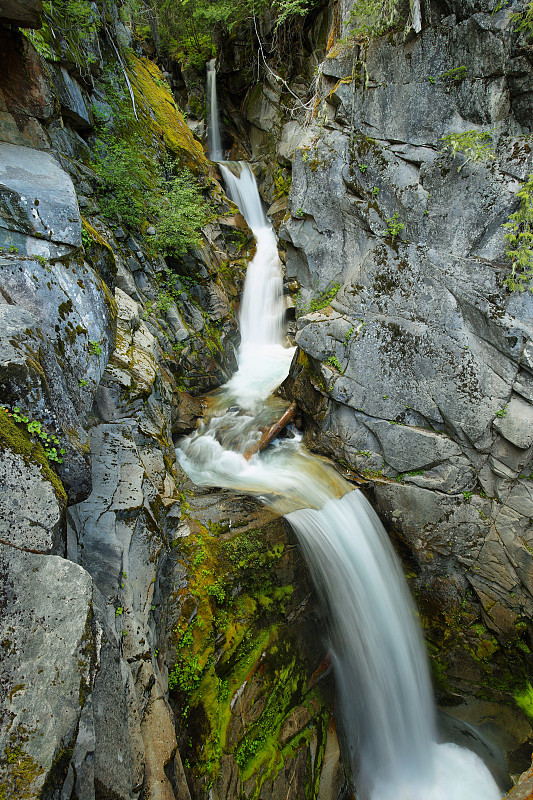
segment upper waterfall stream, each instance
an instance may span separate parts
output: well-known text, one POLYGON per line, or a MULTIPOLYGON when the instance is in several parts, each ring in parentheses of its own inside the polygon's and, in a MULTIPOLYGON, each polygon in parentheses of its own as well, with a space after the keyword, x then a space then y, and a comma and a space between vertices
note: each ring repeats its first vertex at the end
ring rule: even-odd
MULTIPOLYGON (((307 452, 298 439, 282 440, 247 460, 242 453, 261 436, 259 429, 278 410, 275 402, 267 398, 287 374, 294 349, 282 347, 283 296, 281 274, 274 232, 264 216, 253 173, 247 164, 220 163, 229 196, 236 202, 257 238, 257 251, 248 268, 241 310, 241 342, 236 375, 215 394, 208 418, 195 433, 181 442, 177 452, 179 461, 194 482, 204 486, 220 486, 254 494, 286 516, 297 535, 325 611, 338 696, 337 709, 346 744, 350 771, 360 800, 497 800, 502 796, 485 765, 474 753, 452 744, 437 744, 429 674, 415 612, 399 563, 381 523, 362 493, 344 481, 329 464, 307 452)), ((222 155, 217 121, 211 118, 212 157, 219 161, 222 155)), ((210 65, 209 88, 212 115, 217 113, 214 65, 210 65)))

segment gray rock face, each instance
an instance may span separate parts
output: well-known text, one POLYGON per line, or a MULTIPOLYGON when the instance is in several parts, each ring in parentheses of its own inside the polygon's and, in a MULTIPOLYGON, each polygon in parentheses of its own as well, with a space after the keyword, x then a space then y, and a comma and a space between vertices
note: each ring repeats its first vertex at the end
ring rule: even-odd
POLYGON ((39 551, 43 553, 63 555, 65 547, 64 524, 64 503, 60 502, 52 484, 44 478, 38 464, 27 464, 23 456, 0 446, 0 480, 3 490, 0 500, 0 540, 19 548, 39 551))
POLYGON ((66 452, 59 470, 67 488, 71 502, 79 501, 90 490, 90 470, 87 462, 86 437, 83 424, 114 340, 113 319, 114 303, 103 283, 88 265, 55 263, 51 264, 7 255, 0 259, 0 293, 4 304, 0 306, 0 382, 4 401, 21 407, 30 419, 40 421, 59 439, 66 452))
POLYGON ((1 581, 0 604, 0 633, 3 644, 2 676, 0 680, 0 750, 7 756, 0 762, 0 781, 7 797, 38 797, 46 781, 49 792, 59 791, 68 766, 68 754, 76 738, 78 722, 87 691, 91 688, 97 652, 91 621, 92 582, 88 574, 79 566, 55 556, 43 556, 26 553, 9 546, 0 545, 0 571, 1 581))
MULTIPOLYGON (((335 46, 322 66, 317 103, 321 125, 312 125, 303 132, 294 156, 290 212, 279 232, 287 244, 287 277, 301 283, 304 303, 336 283, 339 287, 330 307, 298 318, 296 341, 307 357, 293 366, 291 389, 313 421, 312 442, 375 481, 376 499, 384 517, 409 543, 419 562, 419 586, 436 587, 441 578, 452 582, 463 599, 469 586, 483 611, 483 622, 505 642, 516 636, 515 623, 520 613, 530 617, 533 592, 528 548, 532 502, 532 379, 533 299, 530 292, 510 294, 502 283, 507 273, 503 224, 517 207, 516 192, 533 167, 526 137, 532 122, 522 110, 520 94, 533 85, 530 64, 513 50, 508 13, 474 13, 463 8, 461 22, 452 17, 427 27, 407 44, 386 36, 369 45, 364 68, 355 51, 335 46), (466 163, 466 155, 440 152, 442 135, 468 130, 483 131, 494 131, 495 160, 466 163)), ((286 162, 285 139, 280 147, 279 162, 286 162)))
POLYGON ((60 167, 51 154, 0 142, 0 244, 21 247, 29 254, 54 255, 81 246, 81 221, 74 187, 70 178, 60 167), (59 246, 51 249, 50 243, 59 246))
POLYGON ((86 97, 79 84, 67 71, 64 66, 58 68, 50 67, 52 75, 52 82, 56 89, 63 115, 69 119, 74 128, 87 128, 91 126, 92 120, 92 116, 87 104, 86 97))

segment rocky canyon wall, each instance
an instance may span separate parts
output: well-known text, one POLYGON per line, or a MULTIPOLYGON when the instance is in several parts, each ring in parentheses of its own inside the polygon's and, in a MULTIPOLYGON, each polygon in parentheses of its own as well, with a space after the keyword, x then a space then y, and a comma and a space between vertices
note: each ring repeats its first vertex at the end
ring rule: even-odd
POLYGON ((530 668, 532 601, 532 421, 532 292, 510 291, 505 282, 510 273, 504 225, 521 205, 517 193, 531 172, 532 51, 527 33, 518 31, 520 5, 489 4, 425 4, 421 33, 392 30, 363 46, 350 39, 349 2, 324 11, 301 38, 302 62, 299 69, 316 93, 302 93, 301 77, 284 72, 288 85, 270 74, 248 94, 241 110, 268 201, 286 250, 286 283, 289 290, 301 287, 296 303, 298 353, 286 391, 306 413, 308 444, 370 481, 375 504, 410 562, 410 578, 426 632, 437 682, 443 695, 454 689, 510 698, 526 686, 530 668), (468 132, 494 149, 487 160, 468 160, 468 153, 446 151, 443 137, 468 132))
POLYGON ((310 796, 335 797, 344 780, 331 713, 332 699, 321 647, 308 648, 317 631, 305 572, 283 525, 255 503, 208 492, 207 502, 194 504, 191 488, 176 462, 173 439, 192 428, 204 407, 199 395, 223 383, 235 366, 239 294, 253 239, 237 209, 229 203, 176 105, 165 74, 142 54, 116 6, 83 5, 89 16, 67 26, 48 15, 43 29, 40 3, 0 4, 0 521, 0 617, 2 665, 0 684, 0 798, 10 799, 146 800, 216 796, 297 797, 309 787, 310 796), (154 244, 158 233, 150 221, 150 204, 162 197, 158 182, 169 158, 210 202, 211 217, 188 254, 164 257, 154 244), (102 187, 102 162, 122 170, 112 190, 102 187))

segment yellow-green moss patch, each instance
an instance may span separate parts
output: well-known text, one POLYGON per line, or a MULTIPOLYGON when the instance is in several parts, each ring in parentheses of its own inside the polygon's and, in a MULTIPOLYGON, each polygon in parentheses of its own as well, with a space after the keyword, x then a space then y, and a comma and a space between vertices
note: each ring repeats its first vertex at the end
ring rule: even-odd
POLYGON ((51 468, 42 445, 32 441, 28 435, 12 420, 4 408, 0 407, 0 448, 7 449, 21 455, 27 464, 36 464, 40 469, 43 478, 52 484, 57 498, 62 506, 66 507, 67 499, 65 490, 61 481, 55 472, 51 468))
POLYGON ((128 72, 133 88, 140 124, 149 128, 158 140, 162 138, 166 146, 188 166, 193 169, 207 170, 207 162, 201 145, 194 138, 175 102, 169 88, 156 64, 145 58, 138 58, 131 51, 128 56, 128 72))

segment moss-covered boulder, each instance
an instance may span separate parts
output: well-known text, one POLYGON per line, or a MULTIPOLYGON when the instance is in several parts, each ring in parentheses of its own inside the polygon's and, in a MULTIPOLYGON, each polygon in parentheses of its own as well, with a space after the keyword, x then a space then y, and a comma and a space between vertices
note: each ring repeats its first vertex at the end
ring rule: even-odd
POLYGON ((176 535, 167 607, 169 625, 167 658, 171 694, 177 717, 183 720, 178 740, 193 798, 256 798, 317 797, 322 779, 322 798, 333 797, 344 780, 337 747, 329 776, 325 777, 323 759, 326 746, 334 753, 336 738, 330 726, 332 699, 330 682, 318 680, 327 668, 323 646, 317 646, 319 630, 313 616, 307 572, 283 522, 250 498, 236 497, 228 492, 195 490, 193 497, 186 483, 182 500, 182 519, 176 535))

